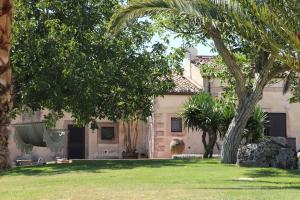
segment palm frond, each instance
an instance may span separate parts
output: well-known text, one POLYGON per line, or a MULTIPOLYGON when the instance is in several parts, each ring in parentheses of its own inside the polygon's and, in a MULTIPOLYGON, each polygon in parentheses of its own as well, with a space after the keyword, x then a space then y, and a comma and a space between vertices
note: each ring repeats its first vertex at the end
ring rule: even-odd
POLYGON ((174 10, 169 6, 171 5, 167 2, 169 1, 159 0, 146 0, 144 1, 134 2, 127 6, 121 9, 115 14, 113 16, 110 25, 110 30, 115 33, 119 32, 119 31, 131 21, 138 18, 149 15, 160 13, 170 12, 174 12, 174 10))
POLYGON ((217 3, 223 7, 223 12, 227 14, 231 18, 230 25, 235 26, 239 35, 243 38, 249 41, 255 41, 262 44, 261 47, 266 51, 272 53, 275 58, 296 71, 300 71, 300 39, 299 35, 300 29, 300 7, 299 0, 291 0, 287 1, 283 0, 275 1, 239 0, 224 0, 217 3))
POLYGON ((188 15, 195 16, 201 19, 222 19, 221 7, 217 5, 224 1, 216 0, 188 0, 190 1, 182 0, 142 0, 140 1, 135 1, 131 2, 128 6, 126 6, 118 11, 112 18, 110 26, 110 30, 115 33, 119 31, 131 21, 138 18, 146 16, 150 16, 156 14, 171 13, 176 14, 174 15, 183 13, 188 15))
POLYGON ((226 22, 235 27, 237 34, 248 41, 254 41, 258 44, 261 44, 261 48, 268 52, 272 53, 275 58, 296 71, 300 71, 300 42, 299 38, 300 26, 300 11, 299 0, 290 0, 288 1, 282 0, 274 2, 275 1, 241 0, 154 0, 136 0, 130 2, 129 5, 119 10, 113 17, 111 21, 110 30, 115 33, 119 31, 131 21, 144 16, 149 16, 157 14, 170 13, 177 15, 185 14, 196 18, 204 23, 208 21, 218 23, 226 22))

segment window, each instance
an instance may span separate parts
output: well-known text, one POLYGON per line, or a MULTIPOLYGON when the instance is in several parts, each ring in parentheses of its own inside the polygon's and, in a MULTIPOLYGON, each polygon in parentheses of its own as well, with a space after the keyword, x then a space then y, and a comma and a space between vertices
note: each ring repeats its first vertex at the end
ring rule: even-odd
POLYGON ((171 132, 182 132, 182 118, 171 118, 171 132))
POLYGON ((114 131, 114 127, 101 127, 101 140, 113 140, 115 138, 114 131))
POLYGON ((98 144, 119 144, 119 127, 118 123, 114 122, 99 122, 101 123, 97 123, 98 128, 97 135, 97 140, 98 144))

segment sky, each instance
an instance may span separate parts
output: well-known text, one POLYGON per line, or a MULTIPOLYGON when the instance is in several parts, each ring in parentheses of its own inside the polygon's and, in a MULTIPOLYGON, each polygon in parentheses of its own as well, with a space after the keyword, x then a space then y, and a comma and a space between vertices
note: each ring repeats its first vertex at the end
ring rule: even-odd
MULTIPOLYGON (((208 44, 208 46, 201 45, 203 44, 199 44, 195 47, 198 51, 198 55, 216 55, 216 53, 215 52, 211 52, 211 48, 208 44)), ((170 48, 175 47, 180 47, 182 43, 182 40, 179 38, 175 38, 171 35, 169 40, 170 40, 169 48, 170 46, 170 48)), ((161 40, 158 35, 155 35, 153 39, 152 38, 152 43, 159 41, 161 41, 161 40)), ((211 44, 211 42, 207 42, 210 44, 211 44)))

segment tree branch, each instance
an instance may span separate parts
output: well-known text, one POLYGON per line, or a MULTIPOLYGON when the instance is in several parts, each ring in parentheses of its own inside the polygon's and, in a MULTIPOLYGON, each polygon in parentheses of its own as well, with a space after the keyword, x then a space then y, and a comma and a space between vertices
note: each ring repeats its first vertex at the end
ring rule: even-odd
POLYGON ((271 55, 269 55, 265 62, 263 64, 260 72, 259 73, 258 80, 256 82, 255 91, 262 92, 264 88, 267 84, 273 77, 273 72, 272 74, 271 70, 275 61, 275 57, 271 55))
POLYGON ((234 77, 237 83, 236 87, 236 91, 238 95, 238 98, 241 99, 246 93, 246 83, 245 78, 242 72, 240 67, 237 63, 234 57, 228 49, 224 43, 224 42, 221 37, 221 35, 219 31, 212 23, 208 23, 207 26, 207 30, 209 34, 212 38, 214 42, 216 48, 223 59, 230 72, 234 77))

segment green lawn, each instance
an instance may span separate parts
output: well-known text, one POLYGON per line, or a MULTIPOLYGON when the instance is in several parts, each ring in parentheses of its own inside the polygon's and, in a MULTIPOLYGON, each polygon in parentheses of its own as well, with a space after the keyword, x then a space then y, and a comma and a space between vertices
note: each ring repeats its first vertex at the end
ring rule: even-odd
POLYGON ((52 165, 41 167, 36 167, 16 168, 1 174, 0 175, 0 200, 90 200, 102 199, 113 200, 168 200, 186 200, 191 199, 220 200, 224 199, 233 200, 238 199, 245 200, 249 199, 262 200, 274 199, 295 200, 300 199, 300 173, 296 171, 288 171, 276 169, 246 168, 240 168, 233 165, 220 165, 217 160, 157 160, 135 161, 121 161, 84 161, 76 162, 71 165, 52 165))

